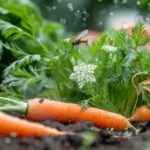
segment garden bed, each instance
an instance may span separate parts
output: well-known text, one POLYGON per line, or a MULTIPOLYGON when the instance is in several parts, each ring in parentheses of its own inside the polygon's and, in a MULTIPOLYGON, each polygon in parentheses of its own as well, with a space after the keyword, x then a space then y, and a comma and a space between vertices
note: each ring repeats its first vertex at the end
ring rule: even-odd
MULTIPOLYGON (((35 138, 32 137, 28 138, 17 138, 13 137, 1 138, 0 141, 0 150, 9 150, 7 149, 16 150, 89 150, 100 150, 98 149, 105 150, 128 150, 126 149, 135 150, 148 150, 148 149, 150 145, 150 124, 147 122, 133 123, 137 130, 121 130, 117 131, 105 129, 100 129, 100 130, 96 128, 89 122, 78 122, 74 124, 62 124, 53 120, 48 120, 40 123, 43 124, 47 126, 54 127, 62 131, 73 131, 77 134, 75 135, 69 135, 53 137, 48 136, 35 138), (139 130, 141 131, 138 135, 137 131, 139 130)), ((16 113, 11 113, 11 115, 24 119, 20 114, 16 113)))

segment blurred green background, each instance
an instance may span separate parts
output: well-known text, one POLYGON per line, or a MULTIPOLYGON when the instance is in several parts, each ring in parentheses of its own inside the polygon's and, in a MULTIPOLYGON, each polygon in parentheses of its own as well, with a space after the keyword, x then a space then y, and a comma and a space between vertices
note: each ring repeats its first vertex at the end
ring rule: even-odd
POLYGON ((136 22, 140 20, 141 20, 146 24, 150 24, 150 17, 148 13, 148 4, 149 0, 31 0, 39 6, 41 10, 44 17, 64 24, 67 30, 67 31, 76 32, 80 31, 84 29, 91 29, 99 31, 103 31, 106 28, 112 24, 117 23, 129 21, 133 21, 136 22))

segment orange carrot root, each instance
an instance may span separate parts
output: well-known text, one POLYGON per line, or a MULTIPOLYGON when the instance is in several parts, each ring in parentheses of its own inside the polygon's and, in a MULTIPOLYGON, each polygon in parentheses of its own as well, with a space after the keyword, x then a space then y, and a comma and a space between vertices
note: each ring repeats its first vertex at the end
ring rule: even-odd
POLYGON ((131 118, 128 119, 131 121, 139 122, 144 121, 150 121, 150 109, 149 109, 145 106, 141 106, 141 107, 137 109, 131 117, 131 118))
POLYGON ((0 136, 7 136, 24 137, 28 137, 33 136, 31 137, 46 136, 54 136, 68 134, 65 132, 61 132, 54 128, 46 127, 43 125, 37 123, 33 123, 25 120, 20 119, 16 117, 10 116, 4 113, 0 112, 0 136))
POLYGON ((60 102, 52 100, 47 99, 43 99, 45 100, 41 102, 39 98, 37 98, 28 101, 28 109, 26 115, 27 120, 42 121, 49 119, 53 119, 55 120, 63 123, 69 121, 72 123, 74 123, 78 121, 88 121, 93 123, 93 125, 94 125, 101 128, 109 128, 120 129, 131 128, 132 126, 128 120, 124 117, 121 115, 103 110, 91 107, 88 108, 84 110, 82 110, 82 107, 76 104, 60 102))

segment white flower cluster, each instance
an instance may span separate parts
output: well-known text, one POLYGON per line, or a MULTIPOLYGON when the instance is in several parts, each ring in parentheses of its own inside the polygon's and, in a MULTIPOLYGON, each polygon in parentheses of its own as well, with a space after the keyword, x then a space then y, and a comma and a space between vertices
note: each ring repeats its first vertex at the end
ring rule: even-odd
POLYGON ((77 82, 80 89, 82 89, 85 83, 90 82, 96 82, 96 79, 94 75, 93 76, 94 72, 94 71, 97 67, 97 65, 90 64, 88 65, 84 64, 80 64, 80 65, 74 67, 73 70, 75 72, 70 75, 70 79, 75 81, 77 82))
POLYGON ((103 45, 105 46, 101 46, 103 47, 101 48, 107 52, 116 52, 117 51, 117 47, 112 46, 108 45, 103 45))

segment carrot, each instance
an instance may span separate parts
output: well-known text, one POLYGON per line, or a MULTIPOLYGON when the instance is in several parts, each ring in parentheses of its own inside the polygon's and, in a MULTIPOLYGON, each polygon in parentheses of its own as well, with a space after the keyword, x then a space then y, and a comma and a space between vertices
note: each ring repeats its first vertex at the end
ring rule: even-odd
POLYGON ((31 136, 33 137, 44 136, 48 136, 48 135, 52 136, 63 135, 67 133, 59 131, 58 130, 54 128, 46 127, 43 125, 36 123, 35 123, 20 119, 16 117, 11 116, 2 112, 0 112, 0 136, 4 136, 2 137, 9 136, 13 136, 15 135, 17 137, 27 137, 31 136))
POLYGON ((45 99, 42 103, 40 103, 38 97, 37 99, 33 99, 28 102, 28 110, 26 114, 26 118, 30 120, 41 121, 49 119, 54 119, 58 121, 63 123, 70 120, 71 123, 74 123, 78 121, 87 121, 92 122, 95 126, 103 128, 109 128, 122 129, 131 127, 131 124, 122 116, 118 114, 95 108, 90 107, 84 110, 83 111, 82 107, 76 104, 60 102, 52 100, 45 99), (37 110, 38 107, 38 112, 37 110), (40 111, 40 115, 39 113, 40 111))
MULTIPOLYGON (((144 106, 139 107, 128 120, 138 122, 145 121, 149 121, 150 123, 150 109, 147 107, 143 105, 144 106)), ((150 83, 150 79, 147 79, 141 82, 142 86, 143 84, 143 88, 149 95, 150 93, 150 85, 149 87, 150 83)))
MULTIPOLYGON (((78 121, 88 121, 93 123, 96 127, 105 128, 123 129, 127 128, 131 128, 132 126, 128 120, 126 118, 119 114, 110 112, 96 108, 90 107, 84 110, 83 110, 81 106, 77 105, 78 104, 60 102, 52 100, 46 99, 34 98, 36 99, 29 100, 27 104, 23 102, 19 102, 20 107, 13 106, 7 107, 9 106, 0 107, 0 110, 6 111, 10 110, 11 111, 17 111, 15 110, 25 113, 26 111, 26 117, 28 120, 39 121, 43 121, 49 119, 53 119, 62 123, 70 121, 70 123, 74 123, 78 121)), ((11 102, 16 104, 18 102, 7 98, 0 97, 1 100, 3 100, 11 102)))
POLYGON ((139 122, 144 121, 149 121, 150 123, 150 108, 149 110, 146 106, 142 106, 138 108, 131 117, 131 118, 128 119, 131 121, 139 122))
POLYGON ((149 94, 150 94, 150 85, 149 87, 150 83, 150 79, 148 79, 141 82, 141 84, 142 84, 145 91, 149 94))

